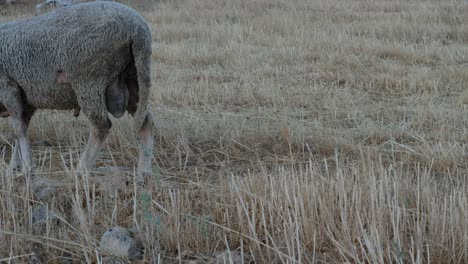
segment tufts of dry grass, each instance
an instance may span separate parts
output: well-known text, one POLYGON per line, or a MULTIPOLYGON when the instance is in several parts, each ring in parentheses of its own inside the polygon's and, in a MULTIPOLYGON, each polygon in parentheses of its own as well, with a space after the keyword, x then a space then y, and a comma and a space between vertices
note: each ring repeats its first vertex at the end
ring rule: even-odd
MULTIPOLYGON (((86 119, 73 117, 71 112, 42 111, 33 118, 30 131, 38 176, 59 190, 42 202, 34 199, 28 190, 28 176, 6 172, 14 136, 6 121, 0 121, 0 262, 23 263, 33 260, 48 263, 99 263, 103 260, 98 241, 107 228, 117 225, 133 229, 135 237, 145 248, 145 263, 468 263, 467 131, 465 103, 468 53, 467 42, 468 5, 460 1, 373 1, 197 0, 173 0, 169 1, 123 1, 141 12, 152 26, 154 41, 153 68, 154 88, 152 102, 157 129, 153 179, 146 187, 137 189, 133 183, 137 149, 134 131, 126 125, 128 117, 113 121, 113 129, 94 172, 82 178, 73 177, 73 168, 88 136, 86 119), (33 219, 41 205, 47 208, 44 219, 33 219)), ((1 6, 0 22, 32 16, 32 5, 1 6)))

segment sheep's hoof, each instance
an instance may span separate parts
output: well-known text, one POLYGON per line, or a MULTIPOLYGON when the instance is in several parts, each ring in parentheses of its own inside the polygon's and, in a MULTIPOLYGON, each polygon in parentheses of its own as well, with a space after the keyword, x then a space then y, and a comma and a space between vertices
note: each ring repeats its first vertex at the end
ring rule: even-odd
POLYGON ((16 171, 20 171, 21 169, 21 161, 20 161, 16 159, 12 159, 10 163, 8 168, 10 172, 16 171))
POLYGON ((12 166, 8 166, 6 171, 7 175, 12 175, 16 172, 21 170, 20 169, 16 167, 12 166))
POLYGON ((56 189, 49 187, 44 187, 40 189, 37 189, 33 190, 35 196, 38 200, 43 201, 47 200, 50 197, 55 193, 56 189))
POLYGON ((136 184, 139 186, 145 186, 148 180, 151 176, 151 172, 147 171, 138 171, 136 179, 136 184))
POLYGON ((31 187, 34 197, 40 201, 44 201, 46 200, 54 194, 57 190, 58 189, 54 187, 49 184, 46 179, 42 178, 34 177, 32 180, 31 187))
POLYGON ((51 220, 57 219, 60 215, 56 212, 52 210, 48 210, 45 206, 41 205, 33 209, 32 212, 31 216, 32 224, 44 224, 51 220))
POLYGON ((34 167, 26 167, 21 164, 21 162, 15 159, 13 159, 10 163, 8 167, 8 172, 12 173, 15 172, 21 172, 25 174, 26 175, 31 175, 33 174, 35 170, 34 167))
POLYGON ((79 177, 85 176, 85 175, 89 174, 89 171, 85 169, 77 168, 74 172, 74 176, 78 178, 79 177))
POLYGON ((7 175, 14 175, 18 173, 22 174, 24 176, 34 177, 35 170, 33 169, 26 169, 20 166, 10 164, 5 171, 7 175))

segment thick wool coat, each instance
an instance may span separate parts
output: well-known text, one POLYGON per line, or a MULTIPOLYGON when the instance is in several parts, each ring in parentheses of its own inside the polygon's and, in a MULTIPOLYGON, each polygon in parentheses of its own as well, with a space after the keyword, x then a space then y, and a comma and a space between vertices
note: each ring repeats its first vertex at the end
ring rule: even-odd
POLYGON ((128 87, 130 96, 127 107, 130 113, 134 115, 134 126, 138 128, 143 124, 150 91, 150 66, 152 37, 148 25, 139 13, 121 4, 109 2, 94 2, 69 6, 28 20, 15 21, 0 25, 0 112, 7 110, 9 115, 22 112, 27 108, 38 109, 73 109, 80 108, 95 126, 109 126, 108 113, 106 106, 106 90, 117 80, 122 80, 119 86, 134 83, 128 87))

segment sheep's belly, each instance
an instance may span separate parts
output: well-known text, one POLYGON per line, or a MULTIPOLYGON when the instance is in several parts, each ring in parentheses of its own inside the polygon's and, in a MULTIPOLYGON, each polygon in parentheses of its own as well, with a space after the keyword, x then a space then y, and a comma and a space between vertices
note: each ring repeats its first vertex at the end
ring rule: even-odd
POLYGON ((24 91, 27 96, 27 104, 35 108, 40 109, 52 109, 63 110, 74 109, 78 107, 77 99, 75 93, 72 88, 70 84, 59 84, 51 86, 47 89, 32 89, 29 91, 24 91))

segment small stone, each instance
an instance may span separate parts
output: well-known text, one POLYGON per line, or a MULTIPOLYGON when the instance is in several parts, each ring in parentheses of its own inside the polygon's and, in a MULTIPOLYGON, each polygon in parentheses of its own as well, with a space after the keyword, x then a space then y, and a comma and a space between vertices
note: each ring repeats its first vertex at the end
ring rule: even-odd
POLYGON ((127 263, 123 260, 117 257, 109 256, 105 256, 107 257, 102 258, 102 264, 124 264, 127 263))
POLYGON ((242 256, 240 252, 234 251, 230 251, 226 250, 226 251, 216 253, 216 258, 213 263, 214 264, 232 263, 235 264, 248 263, 251 261, 246 261, 250 258, 247 256, 242 256))
POLYGON ((105 232, 101 238, 100 246, 103 254, 105 254, 120 257, 124 257, 132 259, 141 259, 143 254, 133 238, 131 237, 130 233, 127 229, 120 227, 112 227, 105 232))

